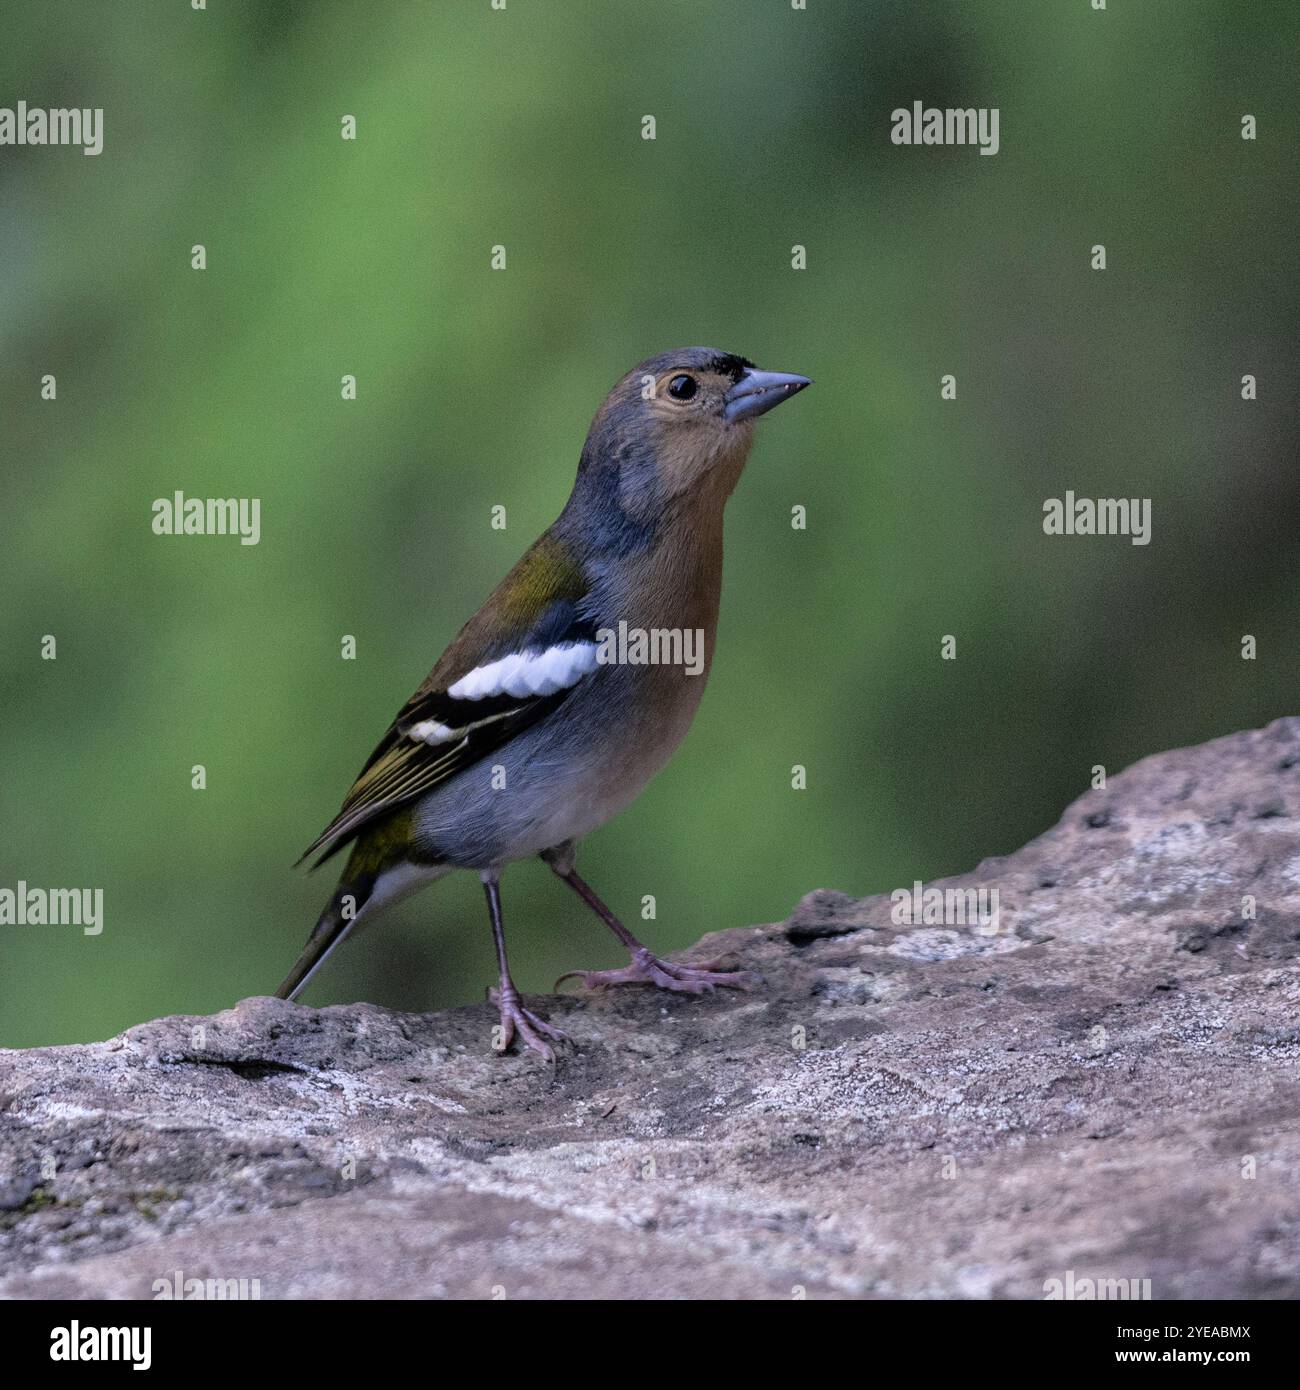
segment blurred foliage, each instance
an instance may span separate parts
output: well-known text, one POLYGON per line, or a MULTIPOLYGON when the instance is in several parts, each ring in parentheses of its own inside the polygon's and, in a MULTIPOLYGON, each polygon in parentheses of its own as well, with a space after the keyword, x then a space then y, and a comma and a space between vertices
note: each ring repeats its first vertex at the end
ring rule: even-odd
MULTIPOLYGON (((45 3, 11 8, 0 58, 0 104, 104 106, 105 152, 0 148, 0 400, 2 406, 3 885, 103 886, 107 926, 97 939, 57 927, 1 928, 4 1043, 95 1039, 160 1012, 207 1012, 276 986, 333 884, 288 868, 332 813, 386 723, 463 620, 564 502, 590 413, 622 370, 663 347, 705 342, 817 378, 814 389, 767 420, 731 509, 719 660, 692 737, 643 798, 586 844, 583 871, 634 922, 642 894, 658 897, 653 944, 677 949, 709 929, 781 918, 812 887, 867 893, 965 869, 1041 833, 1104 766, 1267 721, 1296 707, 1300 479, 1296 475, 1295 5, 1176 0, 1091 9, 1086 0, 811 0, 805 13, 780 0, 527 0, 414 3, 45 3), (913 102, 1000 107, 1002 152, 891 146, 889 111, 913 102), (150 503, 175 492, 262 498, 262 543, 155 537, 150 503), (1041 503, 1064 493, 1153 498, 1153 543, 1043 536, 1041 503), (1260 400, 1240 400, 1241 373, 1259 376, 1260 400), (1259 140, 1240 140, 1241 113, 1258 116, 1259 140), (1094 241, 1109 249, 1105 274, 1088 268, 1094 241), (45 372, 58 376, 57 403, 38 399, 45 372), (944 372, 958 376, 958 401, 938 398, 944 372), (808 791, 789 789, 793 763, 808 766, 808 791), (358 376, 359 399, 340 400, 342 374, 358 376), (356 143, 339 139, 343 113, 358 117, 356 143), (488 528, 493 504, 508 506, 508 530, 488 528), (342 634, 357 635, 359 659, 340 660, 342 634), (508 270, 488 269, 494 243, 508 247, 508 270)), ((425 1008, 481 998, 493 961, 478 881, 462 874, 409 901, 341 952, 307 997, 425 1008)), ((538 991, 565 968, 618 963, 617 944, 539 864, 508 873, 504 892, 516 977, 538 991)))

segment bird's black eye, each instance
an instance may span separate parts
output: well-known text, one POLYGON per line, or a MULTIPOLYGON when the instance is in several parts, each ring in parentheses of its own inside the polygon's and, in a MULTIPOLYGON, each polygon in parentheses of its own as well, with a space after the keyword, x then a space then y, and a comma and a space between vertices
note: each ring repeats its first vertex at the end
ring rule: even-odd
POLYGON ((673 377, 669 382, 668 391, 673 398, 680 401, 689 401, 695 396, 698 388, 695 379, 689 375, 682 374, 673 377))

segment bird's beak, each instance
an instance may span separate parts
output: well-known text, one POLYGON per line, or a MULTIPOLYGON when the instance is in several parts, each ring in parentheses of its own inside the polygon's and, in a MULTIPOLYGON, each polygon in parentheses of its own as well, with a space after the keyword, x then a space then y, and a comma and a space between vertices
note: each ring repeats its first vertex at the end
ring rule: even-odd
POLYGON ((728 423, 757 418, 811 384, 810 378, 798 375, 747 369, 724 398, 724 417, 728 423))

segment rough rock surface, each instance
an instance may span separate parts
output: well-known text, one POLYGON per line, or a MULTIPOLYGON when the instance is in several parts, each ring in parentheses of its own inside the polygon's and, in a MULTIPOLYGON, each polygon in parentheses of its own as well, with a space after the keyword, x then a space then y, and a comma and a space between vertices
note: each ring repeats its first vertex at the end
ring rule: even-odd
POLYGON ((416 1016, 363 1005, 316 1010, 258 997, 215 1017, 151 1021, 103 1044, 0 1053, 0 1296, 150 1297, 155 1279, 259 1279, 261 1297, 675 1297, 1042 1296, 1049 1279, 1150 1279, 1153 1297, 1300 1296, 1300 717, 1144 761, 1076 801, 1056 828, 1016 853, 936 886, 998 888, 998 930, 892 923, 890 898, 811 892, 786 923, 716 934, 687 956, 723 955, 766 976, 765 992, 693 999, 631 988, 601 996, 534 1001, 577 1042, 553 1070, 531 1055, 491 1056, 486 1005, 416 1016))

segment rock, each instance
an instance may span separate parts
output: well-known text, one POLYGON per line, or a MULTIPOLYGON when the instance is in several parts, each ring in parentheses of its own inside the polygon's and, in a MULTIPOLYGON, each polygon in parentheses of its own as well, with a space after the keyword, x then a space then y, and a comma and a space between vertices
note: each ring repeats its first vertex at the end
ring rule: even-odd
POLYGON ((1143 761, 1071 805, 1058 826, 1017 853, 931 887, 998 890, 997 928, 895 923, 890 898, 811 892, 786 923, 714 934, 686 957, 722 956, 766 976, 763 993, 690 998, 639 990, 534 1001, 577 1040, 553 1070, 531 1055, 493 1057, 485 1004, 420 1016, 360 1005, 317 1010, 259 997, 210 1018, 169 1018, 141 1025, 106 1043, 0 1054, 0 1297, 151 1297, 158 1280, 256 1280, 261 1297, 783 1297, 1043 1297, 1049 1279, 1149 1279, 1154 1298, 1300 1297, 1300 976, 1300 717, 1143 761))

